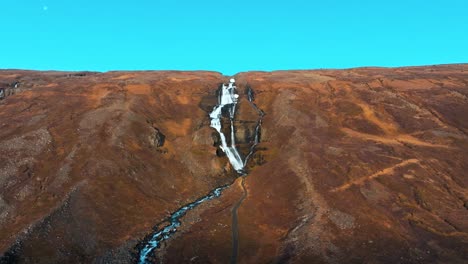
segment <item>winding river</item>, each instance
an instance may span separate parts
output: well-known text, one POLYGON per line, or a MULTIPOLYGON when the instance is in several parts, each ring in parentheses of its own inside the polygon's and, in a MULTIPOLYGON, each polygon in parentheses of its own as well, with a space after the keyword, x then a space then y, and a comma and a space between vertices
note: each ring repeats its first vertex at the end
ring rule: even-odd
MULTIPOLYGON (((254 142, 244 160, 242 158, 236 146, 234 121, 236 109, 239 97, 235 83, 235 79, 230 79, 229 84, 223 84, 220 90, 217 104, 209 115, 211 120, 211 125, 219 134, 221 141, 220 147, 227 157, 231 165, 242 178, 241 183, 243 194, 239 201, 234 204, 231 210, 232 214, 232 248, 231 263, 237 263, 238 247, 238 226, 237 211, 243 201, 247 196, 247 190, 245 186, 245 175, 246 177, 245 167, 248 161, 254 152, 257 145, 260 141, 260 133, 262 121, 264 114, 255 104, 253 90, 248 86, 247 93, 248 100, 251 105, 259 114, 259 119, 255 128, 254 142), (230 141, 228 145, 226 136, 222 130, 222 124, 221 120, 226 112, 230 121, 230 133, 229 137, 230 141)), ((181 224, 181 218, 188 212, 204 202, 208 201, 221 196, 223 190, 231 186, 230 185, 218 187, 208 194, 182 207, 173 213, 162 223, 170 223, 161 229, 155 228, 155 232, 149 235, 142 243, 138 245, 139 250, 138 263, 143 264, 151 263, 147 258, 155 249, 159 248, 162 242, 170 238, 181 224)))

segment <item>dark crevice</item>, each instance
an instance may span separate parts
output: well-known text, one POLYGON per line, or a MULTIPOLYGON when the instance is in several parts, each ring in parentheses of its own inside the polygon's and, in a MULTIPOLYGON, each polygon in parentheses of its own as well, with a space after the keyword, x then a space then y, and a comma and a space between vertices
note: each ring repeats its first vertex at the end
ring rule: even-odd
POLYGON ((245 199, 247 196, 247 190, 245 186, 245 176, 242 176, 241 182, 242 190, 243 188, 243 193, 241 197, 237 203, 233 206, 231 211, 232 213, 232 244, 233 244, 232 248, 232 252, 231 259, 230 263, 233 264, 237 263, 238 256, 239 240, 238 218, 238 212, 237 212, 242 203, 245 199))
POLYGON ((153 127, 154 130, 153 141, 154 146, 159 147, 165 146, 164 145, 166 136, 157 128, 153 127))

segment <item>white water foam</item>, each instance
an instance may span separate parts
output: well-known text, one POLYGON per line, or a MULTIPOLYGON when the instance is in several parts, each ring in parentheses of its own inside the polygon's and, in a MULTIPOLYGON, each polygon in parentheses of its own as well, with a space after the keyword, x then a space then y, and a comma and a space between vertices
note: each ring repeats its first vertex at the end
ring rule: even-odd
POLYGON ((235 111, 239 96, 236 92, 237 88, 235 85, 235 79, 231 79, 228 85, 223 84, 219 98, 218 104, 213 110, 210 114, 211 122, 211 127, 215 128, 220 135, 221 143, 220 147, 227 156, 231 164, 236 171, 240 173, 242 172, 244 167, 244 163, 235 145, 234 125, 233 124, 235 113, 235 111), (230 120, 231 132, 231 140, 230 145, 227 144, 226 137, 221 129, 222 127, 221 123, 222 113, 222 109, 225 107, 229 107, 230 120))

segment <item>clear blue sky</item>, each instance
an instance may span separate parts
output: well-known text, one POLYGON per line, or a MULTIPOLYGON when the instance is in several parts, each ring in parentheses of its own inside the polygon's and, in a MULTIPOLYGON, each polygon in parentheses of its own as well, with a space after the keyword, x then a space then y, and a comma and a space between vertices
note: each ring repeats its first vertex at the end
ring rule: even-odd
POLYGON ((324 1, 303 0, 271 1, 239 0, 234 1, 220 0, 129 0, 0 0, 0 68, 75 70, 106 70, 169 69, 194 70, 199 69, 214 70, 229 74, 250 70, 341 68, 360 66, 397 66, 468 62, 468 0, 330 0, 324 1))

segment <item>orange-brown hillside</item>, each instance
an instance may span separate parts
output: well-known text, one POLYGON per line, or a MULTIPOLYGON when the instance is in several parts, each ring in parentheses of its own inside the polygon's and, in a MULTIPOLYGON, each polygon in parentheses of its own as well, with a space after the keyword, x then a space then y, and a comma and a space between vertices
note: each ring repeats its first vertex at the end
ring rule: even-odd
POLYGON ((185 215, 177 232, 153 253, 151 260, 166 263, 226 263, 232 260, 234 243, 238 246, 237 263, 467 263, 468 252, 468 65, 442 65, 438 66, 397 68, 365 68, 342 70, 248 72, 235 75, 240 99, 235 125, 239 149, 243 156, 248 152, 257 115, 245 98, 247 89, 254 90, 256 104, 265 114, 261 128, 261 141, 247 166, 248 175, 242 181, 219 149, 219 138, 210 124, 209 113, 217 103, 217 88, 229 78, 214 72, 119 72, 97 73, 41 72, 5 70, 0 72, 0 87, 4 92, 0 104, 0 239, 1 263, 133 263, 137 261, 140 245, 157 224, 162 224, 171 213, 205 195, 218 186, 230 185, 219 198, 205 202, 185 215), (232 240, 232 208, 244 196, 238 210, 238 242, 232 240))

